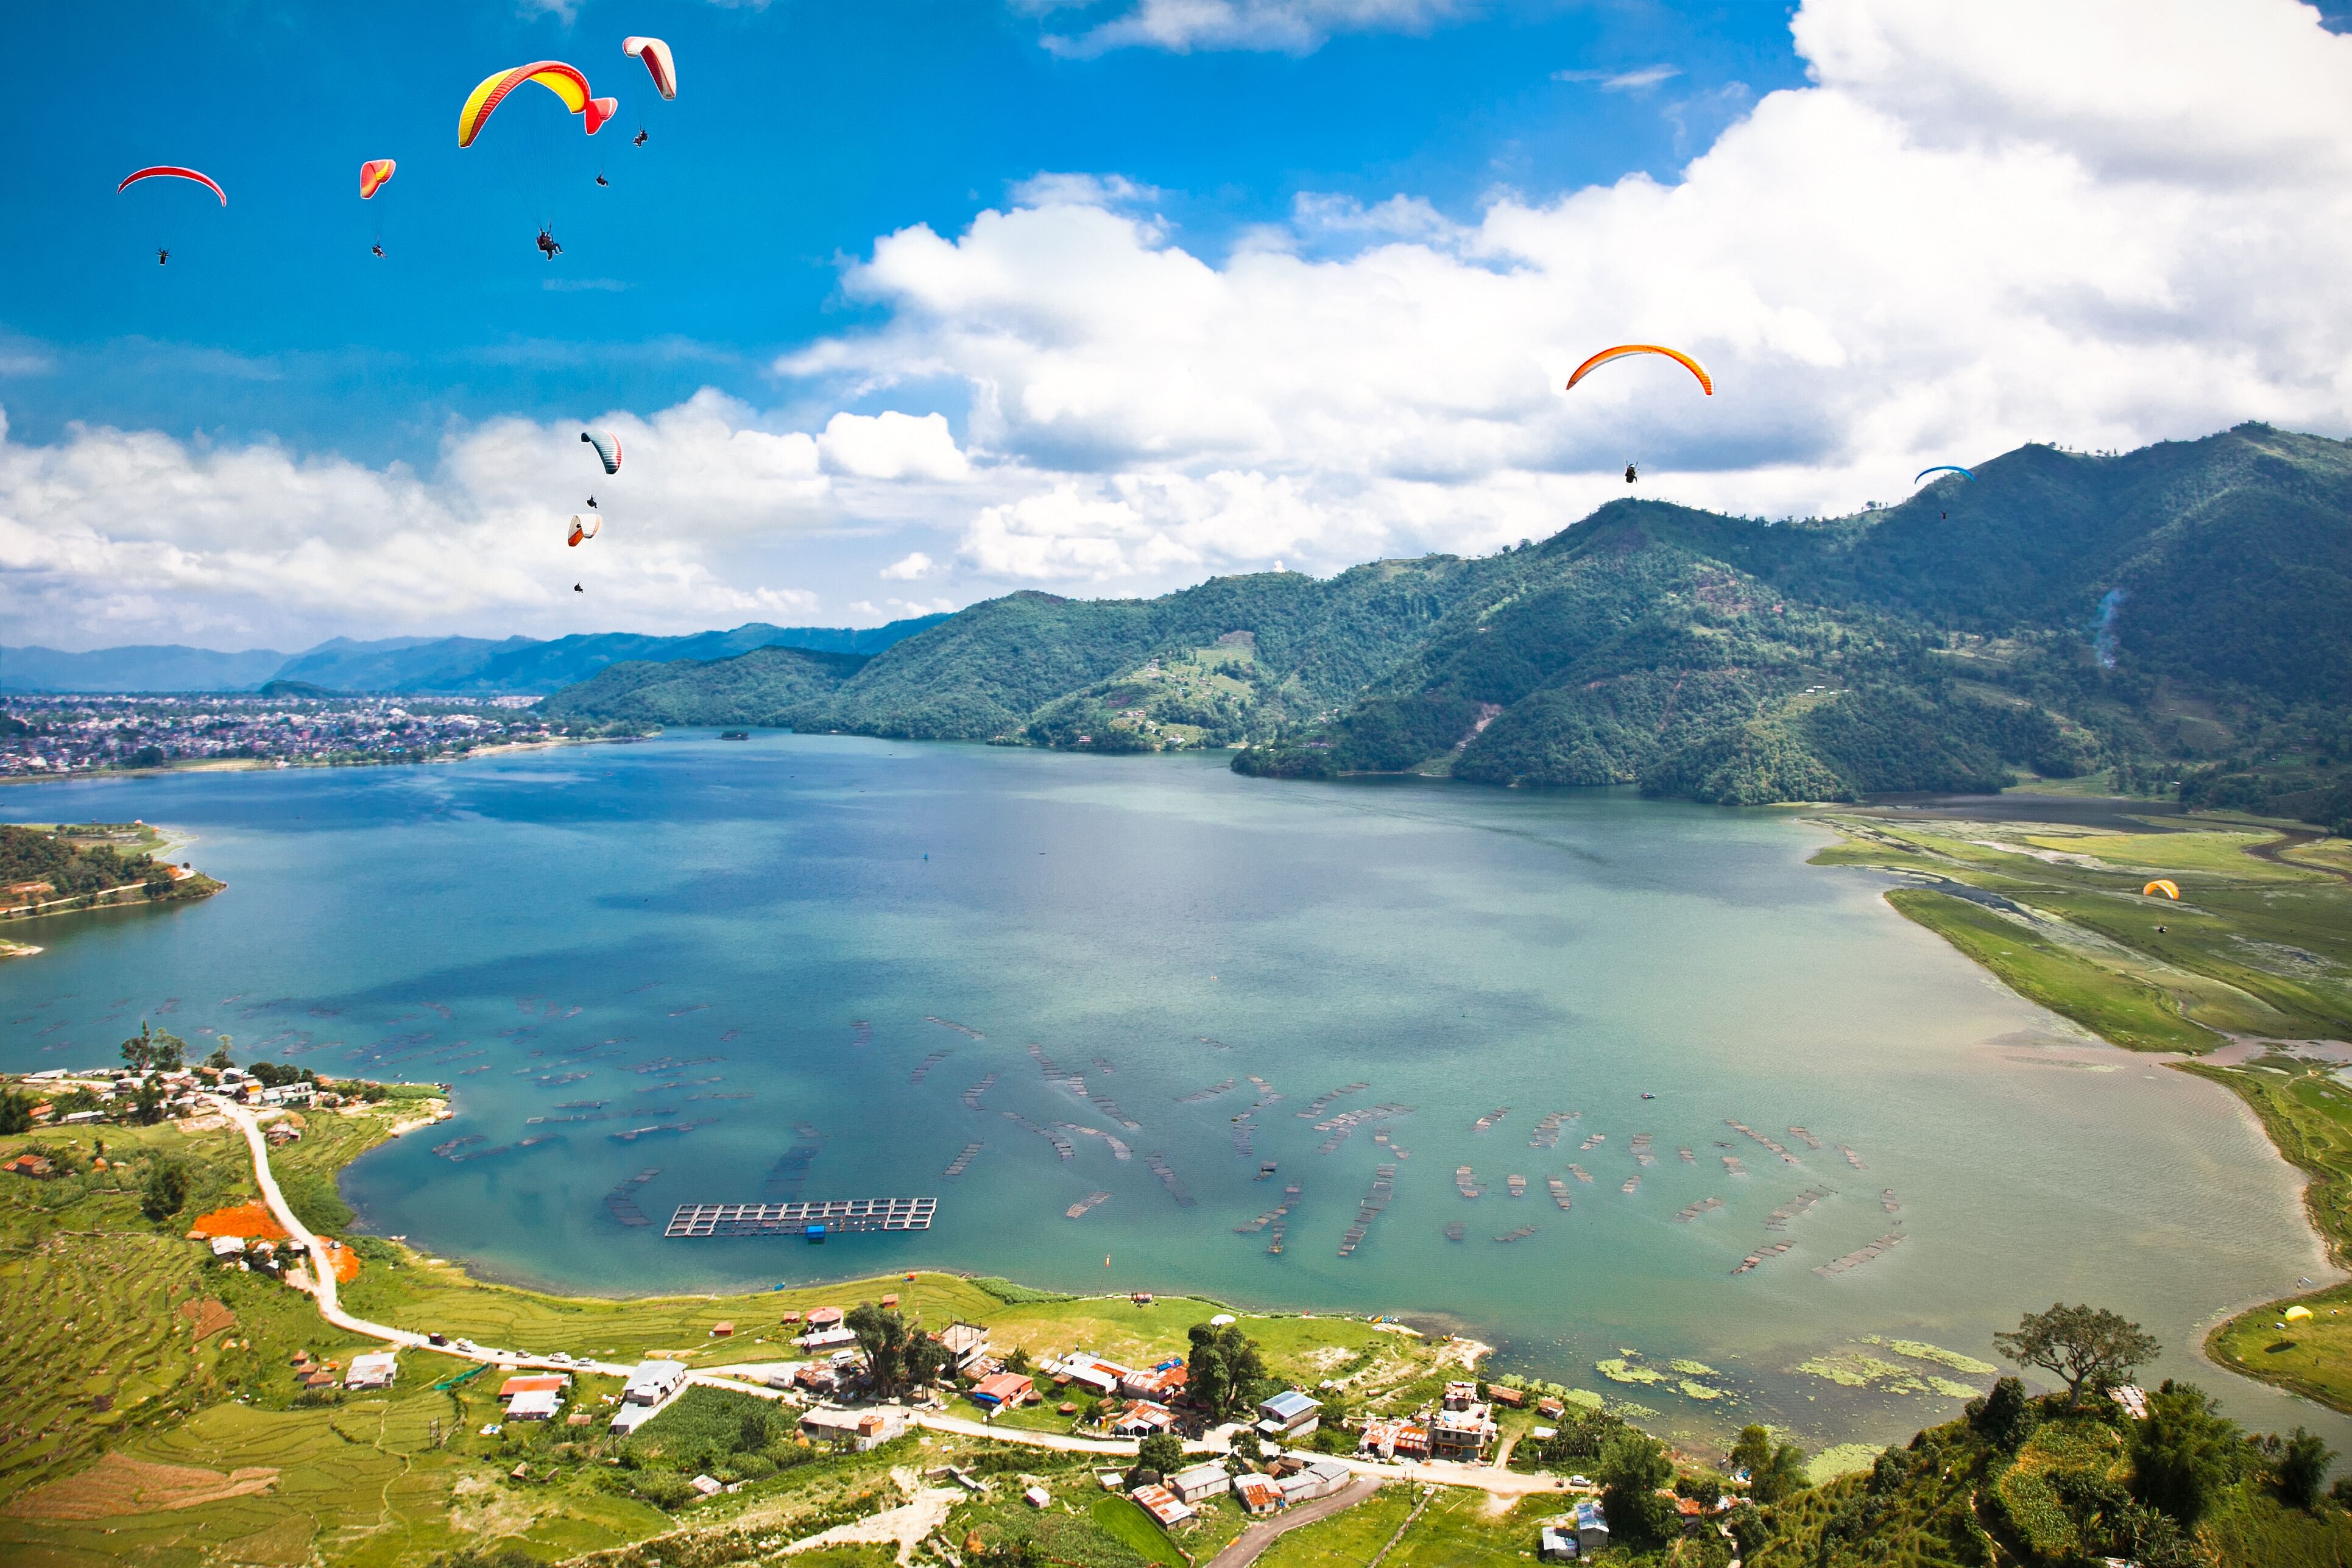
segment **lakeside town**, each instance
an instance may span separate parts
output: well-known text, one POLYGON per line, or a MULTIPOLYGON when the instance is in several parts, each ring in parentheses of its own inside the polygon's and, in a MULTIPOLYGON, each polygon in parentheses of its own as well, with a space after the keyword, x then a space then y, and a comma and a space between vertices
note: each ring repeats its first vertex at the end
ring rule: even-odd
POLYGON ((54 779, 109 770, 142 770, 194 765, 264 767, 415 763, 461 756, 489 747, 547 743, 573 732, 536 715, 536 698, 438 699, 410 697, 206 693, 184 696, 8 696, 0 706, 0 779, 54 779))

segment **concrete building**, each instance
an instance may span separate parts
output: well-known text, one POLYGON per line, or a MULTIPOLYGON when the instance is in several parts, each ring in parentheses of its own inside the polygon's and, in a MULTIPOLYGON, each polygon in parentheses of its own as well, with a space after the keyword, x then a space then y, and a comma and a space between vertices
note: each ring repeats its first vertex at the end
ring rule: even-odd
POLYGON ((529 1389, 518 1394, 508 1402, 506 1408, 506 1420, 551 1420, 559 1413, 562 1398, 562 1389, 554 1387, 529 1389))
POLYGON ((397 1369, 396 1355, 389 1351, 355 1355, 352 1359, 343 1384, 348 1389, 388 1388, 394 1385, 397 1369))
POLYGON ((1491 1418, 1489 1407, 1474 1402, 1458 1408, 1450 1405, 1433 1415, 1429 1425, 1430 1452, 1433 1458, 1470 1462, 1482 1460, 1497 1434, 1496 1425, 1491 1418))
POLYGON ((1386 1460, 1427 1458, 1431 1452, 1430 1428, 1423 1423, 1402 1418, 1374 1417, 1368 1419, 1359 1443, 1359 1452, 1386 1460))
POLYGON ((803 1414, 799 1426, 813 1442, 845 1446, 862 1453, 904 1435, 908 1428, 907 1412, 898 1406, 881 1406, 856 1410, 820 1407, 803 1414))
POLYGON ((1142 1437, 1173 1429, 1175 1422, 1173 1413, 1164 1406, 1147 1401, 1134 1401, 1118 1416, 1112 1427, 1117 1436, 1142 1437))
POLYGON ((999 1373, 982 1380, 971 1391, 972 1400, 992 1409, 1017 1406, 1034 1397, 1034 1382, 1029 1376, 1010 1373, 999 1373))
POLYGON ((1222 1464, 1205 1463, 1165 1478, 1164 1486, 1188 1505, 1196 1504, 1206 1498, 1230 1491, 1233 1479, 1222 1464))
POLYGON ((1298 1390, 1291 1389, 1261 1402, 1257 1407, 1261 1419, 1257 1428, 1266 1436, 1277 1437, 1301 1437, 1314 1434, 1319 1427, 1320 1404, 1298 1390))
POLYGON ((1288 1504, 1278 1484, 1261 1475, 1244 1475, 1233 1483, 1233 1493, 1247 1514, 1257 1517, 1272 1514, 1288 1504))
POLYGON ((647 1360, 637 1363, 629 1375, 623 1393, 624 1403, 646 1405, 657 1405, 684 1384, 690 1370, 682 1363, 664 1360, 647 1360))
POLYGON ((1577 1543, 1580 1552, 1587 1557, 1606 1549, 1611 1539, 1603 1508, 1597 1500, 1584 1500, 1576 1504, 1574 1513, 1577 1543))

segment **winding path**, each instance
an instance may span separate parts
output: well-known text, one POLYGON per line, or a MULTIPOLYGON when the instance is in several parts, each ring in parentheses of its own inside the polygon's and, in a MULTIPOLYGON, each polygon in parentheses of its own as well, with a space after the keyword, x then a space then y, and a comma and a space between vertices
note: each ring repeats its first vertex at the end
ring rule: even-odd
POLYGON ((1360 1476, 1339 1492, 1288 1510, 1274 1519, 1253 1522, 1233 1542, 1208 1562, 1206 1568, 1247 1568, 1284 1533, 1318 1521, 1373 1496, 1381 1483, 1377 1478, 1360 1476))

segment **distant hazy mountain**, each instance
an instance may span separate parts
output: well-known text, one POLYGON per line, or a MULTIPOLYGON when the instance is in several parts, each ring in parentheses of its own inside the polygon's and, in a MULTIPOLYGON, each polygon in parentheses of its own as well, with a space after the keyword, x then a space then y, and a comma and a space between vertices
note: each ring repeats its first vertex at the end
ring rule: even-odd
POLYGON ((0 647, 0 690, 68 692, 187 691, 249 689, 270 679, 290 656, 268 648, 226 652, 173 645, 124 647, 74 653, 41 647, 0 647))
POLYGON ((846 654, 874 654, 946 618, 935 614, 867 629, 778 626, 754 622, 736 628, 669 637, 625 633, 581 634, 552 640, 403 637, 362 642, 338 637, 296 656, 262 649, 233 654, 181 647, 125 647, 71 654, 42 647, 0 648, 0 690, 86 692, 251 690, 275 679, 340 691, 464 695, 545 694, 581 681, 614 662, 721 658, 772 646, 846 654))
POLYGON ((2249 425, 2209 438, 2100 457, 2030 445, 1920 489, 1903 503, 1843 518, 1767 522, 1642 500, 1617 500, 1538 544, 1472 561, 1447 556, 1376 563, 1320 582, 1286 573, 1225 578, 1153 600, 1085 602, 1025 592, 977 605, 877 655, 828 692, 807 670, 740 660, 674 664, 661 673, 659 700, 586 687, 562 699, 576 713, 693 714, 692 721, 1112 750, 1244 742, 1235 768, 1273 777, 1412 771, 1501 784, 1639 784, 1648 792, 1742 805, 1911 790, 1996 790, 2022 772, 2053 778, 2105 770, 2116 788, 2172 788, 2184 799, 2352 826, 2352 445, 2249 425))

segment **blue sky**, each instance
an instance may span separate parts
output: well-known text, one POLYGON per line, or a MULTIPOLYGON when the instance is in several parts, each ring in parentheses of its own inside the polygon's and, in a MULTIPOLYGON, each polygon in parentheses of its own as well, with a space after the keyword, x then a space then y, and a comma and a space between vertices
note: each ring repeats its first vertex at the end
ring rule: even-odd
POLYGON ((17 18, 16 204, 36 216, 0 259, 0 642, 299 647, 325 637, 871 623, 1028 586, 1075 595, 1153 594, 1227 571, 1332 571, 1380 555, 1483 551, 1574 524, 1643 466, 1644 493, 1757 517, 1837 513, 1893 498, 1926 463, 1979 460, 2029 440, 2122 447, 2260 418, 2336 436, 2352 429, 2352 37, 2299 0, 1802 0, 1801 5, 1611 0, 864 0, 860 4, 541 3, 398 6, 146 5, 134 29, 96 7, 38 7, 17 18), (483 75, 541 57, 571 60, 623 110, 593 141, 549 94, 526 88, 461 152, 457 109, 483 75), (1566 374, 1593 350, 1624 340, 1674 342, 1710 365, 1715 396, 1661 362, 1627 361, 1565 395, 1566 374), (662 103, 619 41, 635 31, 674 46, 681 94, 662 103), (622 433, 631 459, 614 480, 583 469, 583 422, 622 433), (231 202, 168 181, 114 190, 131 168, 169 161, 207 170, 231 202), (566 549, 563 521, 595 489, 608 522, 592 547, 566 549), (390 155, 401 172, 374 203, 356 198, 358 163, 390 155), (566 248, 551 263, 531 244, 545 221, 566 248))
POLYGON ((1074 59, 1040 42, 1075 21, 975 0, 877 0, 748 7, 592 0, 569 16, 469 3, 379 7, 159 5, 130 39, 101 8, 51 6, 19 20, 21 48, 68 69, 26 74, 17 94, 23 123, 79 128, 38 143, 21 197, 47 215, 40 240, 0 253, 4 326, 56 362, 55 373, 0 380, 16 438, 53 440, 69 419, 323 442, 360 458, 427 458, 448 414, 571 416, 614 402, 656 407, 709 385, 769 402, 774 353, 858 318, 838 289, 840 259, 912 223, 951 233, 1040 171, 1113 171, 1167 194, 1160 208, 1199 253, 1218 255, 1244 226, 1281 219, 1301 190, 1380 199, 1411 191, 1461 216, 1497 183, 1539 196, 1643 168, 1664 175, 1759 91, 1800 79, 1783 5, 1531 3, 1428 23, 1423 31, 1341 34, 1311 51, 1126 48, 1074 59), (541 58, 569 60, 624 103, 619 122, 590 140, 546 93, 519 94, 468 150, 455 145, 456 108, 490 69, 541 58), (681 98, 665 104, 619 43, 630 32, 666 37, 680 63, 681 98), (163 161, 202 167, 232 193, 226 213, 194 186, 112 187, 129 169, 163 161), (1644 91, 1552 79, 1559 71, 1632 72, 1664 65, 1678 73, 1644 91), (357 163, 396 156, 401 172, 372 205, 356 199, 357 163), (531 245, 543 217, 567 248, 551 265, 531 245), (369 255, 380 222, 389 258, 369 255))

